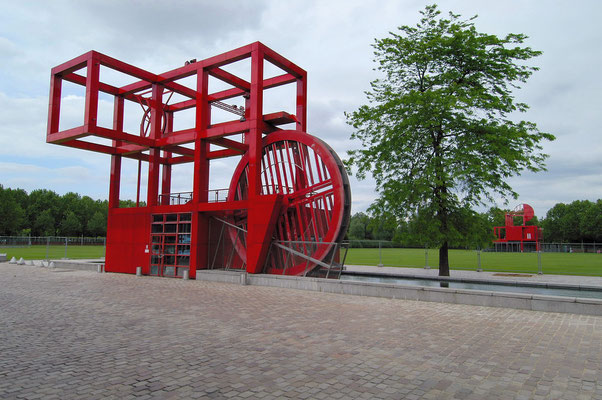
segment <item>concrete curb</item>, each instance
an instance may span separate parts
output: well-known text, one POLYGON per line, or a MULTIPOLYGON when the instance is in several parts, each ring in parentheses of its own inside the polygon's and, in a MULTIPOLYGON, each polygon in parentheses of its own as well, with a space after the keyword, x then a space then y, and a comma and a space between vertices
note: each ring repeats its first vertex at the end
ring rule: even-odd
MULTIPOLYGON (((54 266, 57 268, 76 270, 93 271, 97 272, 100 264, 96 263, 85 262, 74 260, 51 260, 54 262, 54 266)), ((104 265, 104 261, 102 264, 104 265)))
POLYGON ((256 274, 247 274, 237 271, 205 270, 198 270, 196 280, 206 281, 264 286, 342 294, 385 298, 473 305, 540 311, 602 316, 602 299, 581 298, 538 295, 520 293, 498 292, 465 289, 439 288, 382 283, 332 280, 327 279, 256 274))

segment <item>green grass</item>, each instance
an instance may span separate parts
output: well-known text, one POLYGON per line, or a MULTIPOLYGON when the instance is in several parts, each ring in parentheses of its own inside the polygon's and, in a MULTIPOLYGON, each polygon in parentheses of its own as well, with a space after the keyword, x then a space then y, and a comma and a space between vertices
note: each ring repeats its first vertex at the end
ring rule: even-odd
MULTIPOLYGON (((22 257, 27 260, 37 260, 46 259, 47 255, 47 249, 46 245, 31 245, 33 246, 19 247, 0 247, 0 253, 6 253, 9 260, 14 256, 18 259, 22 257)), ((100 245, 69 245, 67 248, 67 253, 66 258, 73 259, 100 258, 104 256, 104 246, 100 245)), ((48 249, 48 253, 49 259, 60 259, 65 257, 65 245, 51 245, 48 249)))
MULTIPOLYGON (((593 276, 602 276, 602 255, 587 253, 541 253, 542 270, 544 274, 576 275, 593 276)), ((538 273, 538 253, 519 253, 481 252, 481 267, 486 271, 512 272, 523 273, 538 273)), ((382 264, 386 266, 424 268, 426 259, 424 249, 388 249, 382 249, 382 264)), ((450 250, 449 255, 451 270, 476 270, 478 263, 477 251, 461 250, 450 250)), ((350 248, 344 263, 348 265, 379 265, 379 249, 357 248, 350 248)), ((439 262, 438 249, 428 249, 428 265, 432 268, 436 268, 439 262)))

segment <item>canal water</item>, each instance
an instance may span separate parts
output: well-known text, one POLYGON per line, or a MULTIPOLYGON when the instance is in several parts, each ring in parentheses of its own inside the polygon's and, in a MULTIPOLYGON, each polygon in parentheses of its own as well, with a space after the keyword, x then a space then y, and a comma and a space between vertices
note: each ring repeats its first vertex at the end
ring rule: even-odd
POLYGON ((594 289, 553 287, 528 284, 520 285, 514 283, 508 284, 493 282, 486 282, 480 281, 476 282, 458 281, 445 281, 434 279, 426 279, 407 277, 398 277, 387 275, 378 275, 356 274, 343 273, 339 279, 343 280, 395 284, 428 287, 446 287, 454 289, 467 289, 487 291, 492 291, 533 294, 555 296, 570 297, 591 298, 602 299, 602 289, 594 289))

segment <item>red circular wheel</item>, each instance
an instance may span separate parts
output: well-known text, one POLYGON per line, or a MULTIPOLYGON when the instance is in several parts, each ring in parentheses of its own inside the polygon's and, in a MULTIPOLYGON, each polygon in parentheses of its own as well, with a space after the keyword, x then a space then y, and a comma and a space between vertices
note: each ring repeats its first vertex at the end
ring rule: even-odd
MULTIPOLYGON (((282 130, 270 134, 263 139, 261 167, 262 194, 282 194, 284 206, 275 228, 273 237, 281 246, 272 246, 269 258, 264 269, 264 273, 295 275, 304 274, 318 267, 322 261, 330 263, 335 248, 334 243, 342 240, 347 230, 350 216, 351 197, 348 178, 342 163, 334 151, 320 139, 300 131, 282 130)), ((248 191, 248 156, 244 155, 240 161, 234 173, 228 192, 228 201, 247 199, 248 191)), ((233 223, 246 229, 246 210, 232 216, 233 223)), ((239 240, 234 242, 240 244, 235 247, 241 258, 246 259, 246 249, 239 240)))

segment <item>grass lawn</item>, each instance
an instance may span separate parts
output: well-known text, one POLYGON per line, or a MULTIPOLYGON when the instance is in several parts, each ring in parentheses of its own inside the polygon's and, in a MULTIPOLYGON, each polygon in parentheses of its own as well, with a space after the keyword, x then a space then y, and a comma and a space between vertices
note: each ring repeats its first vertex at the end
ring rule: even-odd
MULTIPOLYGON (((31 245, 33 246, 17 247, 0 247, 0 253, 6 253, 9 260, 14 256, 18 259, 22 257, 27 260, 35 260, 46 259, 47 253, 47 249, 46 245, 31 245)), ((100 245, 69 245, 67 248, 67 253, 66 258, 73 259, 100 258, 104 256, 104 246, 100 245)), ((60 259, 65 257, 65 245, 51 245, 48 249, 48 253, 49 259, 60 259)))
MULTIPOLYGON (((542 270, 544 274, 602 276, 602 254, 580 253, 541 253, 542 270)), ((538 273, 538 253, 523 253, 481 252, 481 269, 488 271, 538 273)), ((424 249, 395 249, 387 248, 381 250, 383 265, 388 266, 421 268, 425 266, 426 257, 424 249)), ((449 250, 450 269, 465 270, 476 270, 478 265, 477 251, 463 250, 449 250)), ((348 265, 379 265, 379 249, 357 248, 350 248, 344 263, 348 265)), ((436 268, 439 262, 438 249, 428 249, 428 265, 432 268, 436 268)))

